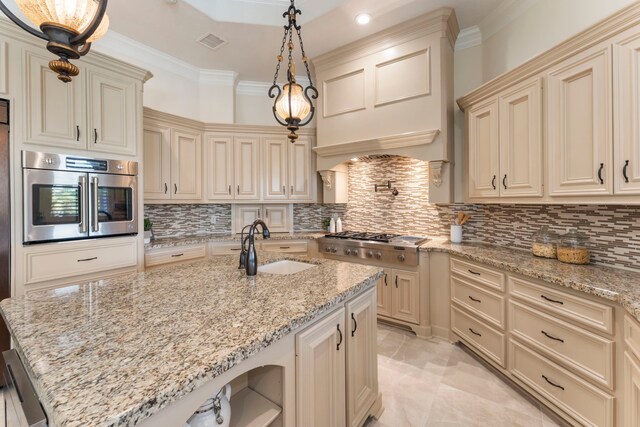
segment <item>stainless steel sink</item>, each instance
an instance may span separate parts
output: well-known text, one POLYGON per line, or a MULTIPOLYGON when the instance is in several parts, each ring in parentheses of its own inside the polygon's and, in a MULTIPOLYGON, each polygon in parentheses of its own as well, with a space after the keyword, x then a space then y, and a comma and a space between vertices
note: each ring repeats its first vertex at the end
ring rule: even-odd
POLYGON ((258 272, 263 273, 285 275, 289 275, 299 273, 308 269, 317 267, 313 264, 312 264, 295 261, 286 260, 279 261, 264 265, 258 267, 258 272))

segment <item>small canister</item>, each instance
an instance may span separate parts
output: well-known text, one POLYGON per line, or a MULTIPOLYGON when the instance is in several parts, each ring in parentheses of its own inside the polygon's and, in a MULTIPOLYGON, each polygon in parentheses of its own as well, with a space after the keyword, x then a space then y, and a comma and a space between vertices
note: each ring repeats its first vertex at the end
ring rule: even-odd
POLYGON ((532 251, 533 255, 540 257, 553 259, 557 258, 557 241, 558 237, 557 234, 547 228, 549 227, 543 226, 538 232, 533 235, 532 242, 532 251))
POLYGON ((567 263, 585 265, 590 263, 590 250, 588 246, 588 239, 586 236, 579 233, 574 229, 561 236, 558 243, 557 254, 558 260, 567 263))

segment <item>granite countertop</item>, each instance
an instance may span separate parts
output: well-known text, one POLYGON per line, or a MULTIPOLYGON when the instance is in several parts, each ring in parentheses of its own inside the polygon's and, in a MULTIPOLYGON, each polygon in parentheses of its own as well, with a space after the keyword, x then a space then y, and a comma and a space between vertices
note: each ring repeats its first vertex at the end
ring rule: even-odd
POLYGON ((528 251, 488 244, 471 242, 459 244, 454 244, 447 240, 439 240, 433 239, 419 247, 421 251, 434 251, 447 252, 470 260, 480 262, 504 270, 539 279, 554 284, 620 303, 636 320, 640 321, 640 273, 601 265, 575 265, 563 263, 557 260, 547 259, 535 257, 528 251))
MULTIPOLYGON (((190 245, 211 242, 240 241, 240 234, 213 234, 185 236, 158 238, 145 245, 145 249, 152 249, 190 245)), ((312 240, 324 236, 327 232, 320 232, 278 233, 271 233, 270 240, 312 240)), ((256 240, 262 240, 261 235, 256 235, 256 240)))
MULTIPOLYGON (((146 272, 52 290, 34 291, 25 296, 1 301, 0 309, 50 421, 58 426, 132 426, 273 343, 300 326, 330 310, 362 290, 372 287, 382 275, 382 268, 321 259, 303 260, 318 266, 294 275, 274 275, 262 273, 250 278, 235 267, 237 256, 221 256, 205 261, 159 268, 146 272)), ((259 260, 266 263, 282 259, 301 259, 296 257, 259 252, 259 260)))

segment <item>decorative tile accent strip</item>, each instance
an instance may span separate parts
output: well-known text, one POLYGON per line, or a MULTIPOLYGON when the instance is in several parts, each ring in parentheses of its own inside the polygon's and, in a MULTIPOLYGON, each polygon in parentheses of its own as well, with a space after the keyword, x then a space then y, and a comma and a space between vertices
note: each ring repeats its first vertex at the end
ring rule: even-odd
POLYGON ((156 238, 171 237, 200 234, 227 233, 231 233, 231 205, 227 204, 215 204, 201 205, 191 204, 189 205, 145 205, 145 218, 149 218, 153 223, 153 230, 156 238), (211 224, 211 219, 214 215, 216 219, 216 224, 211 224))

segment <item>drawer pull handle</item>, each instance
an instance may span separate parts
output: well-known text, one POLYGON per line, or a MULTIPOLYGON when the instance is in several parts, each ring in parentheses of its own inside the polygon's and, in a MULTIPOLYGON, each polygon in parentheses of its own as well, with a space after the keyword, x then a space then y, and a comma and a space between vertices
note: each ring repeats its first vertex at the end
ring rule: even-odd
POLYGON ((600 184, 604 184, 604 180, 602 176, 603 169, 604 167, 604 163, 600 163, 600 166, 597 173, 600 184))
POLYGON ((497 179, 496 175, 494 175, 492 181, 491 186, 492 184, 492 186, 494 190, 498 189, 496 187, 496 177, 497 179))
POLYGON ((176 254, 170 255, 175 258, 184 256, 184 254, 182 253, 180 254, 176 254))
POLYGON ((283 249, 289 249, 292 247, 288 246, 281 246, 278 248, 283 249))
POLYGON ((357 325, 357 321, 355 317, 354 313, 351 313, 351 319, 353 320, 354 324, 354 328, 351 332, 352 337, 354 337, 358 327, 357 325))
POLYGON ((480 276, 481 274, 481 273, 473 271, 474 270, 468 269, 468 272, 474 275, 476 275, 480 276))
POLYGON ((229 250, 234 251, 239 251, 242 249, 240 248, 232 248, 229 250))
POLYGON ((337 345, 337 351, 341 350, 340 349, 340 345, 342 344, 343 339, 343 335, 341 329, 340 331, 340 326, 341 325, 337 324, 337 330, 339 334, 339 341, 337 345))
POLYGON ((471 328, 469 328, 469 331, 473 334, 477 336, 481 336, 480 337, 483 335, 475 331, 471 328))
POLYGON ((551 299, 545 296, 546 295, 541 295, 541 298, 549 302, 551 302, 557 304, 563 305, 564 303, 561 301, 551 299))
POLYGON ((549 384, 564 391, 566 389, 563 386, 556 384, 548 379, 545 375, 542 375, 542 378, 549 384))
POLYGON ((629 165, 629 160, 626 160, 623 169, 623 175, 625 182, 625 183, 629 183, 629 178, 627 174, 627 170, 629 165))
POLYGON ((471 296, 468 296, 469 299, 475 302, 480 303, 481 303, 481 300, 475 298, 471 296))
POLYGON ((384 280, 385 286, 389 286, 388 285, 387 279, 388 275, 389 274, 385 273, 384 280))
POLYGON ((91 261, 96 260, 99 258, 97 257, 91 257, 93 258, 80 259, 76 261, 79 262, 87 262, 91 261))
POLYGON ((545 336, 550 339, 564 343, 565 342, 564 340, 553 336, 549 334, 544 331, 541 331, 541 333, 545 336))

